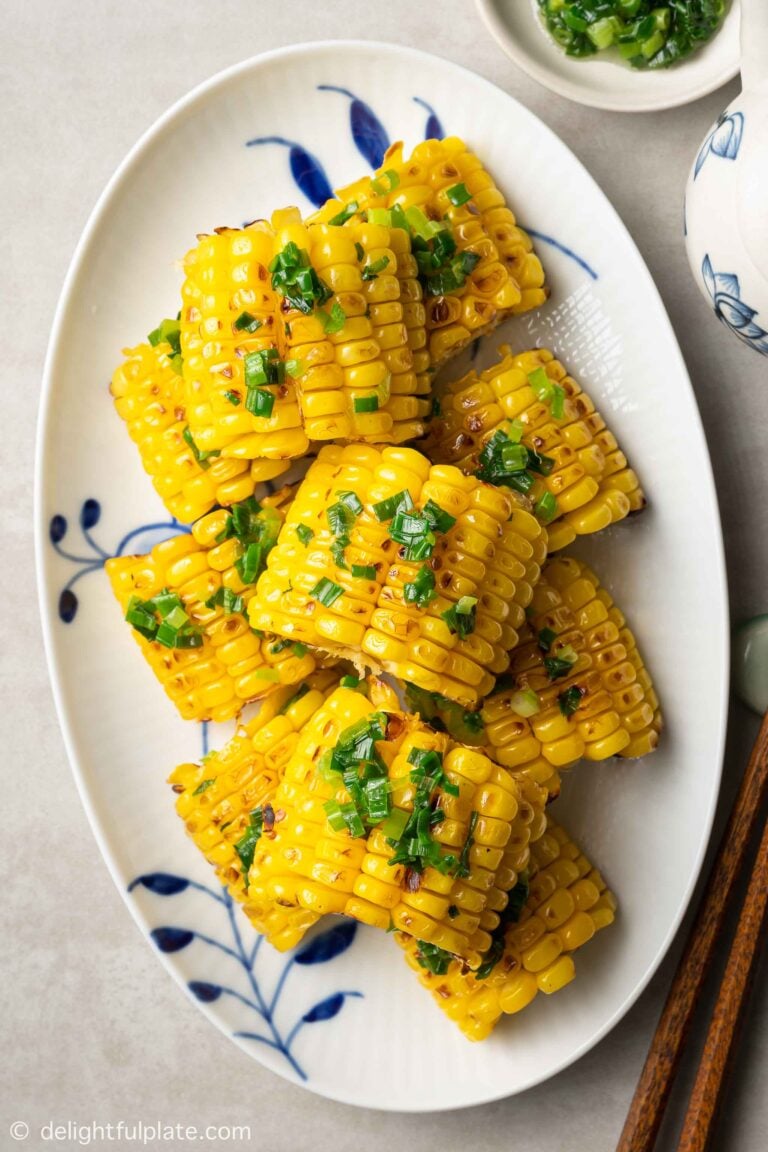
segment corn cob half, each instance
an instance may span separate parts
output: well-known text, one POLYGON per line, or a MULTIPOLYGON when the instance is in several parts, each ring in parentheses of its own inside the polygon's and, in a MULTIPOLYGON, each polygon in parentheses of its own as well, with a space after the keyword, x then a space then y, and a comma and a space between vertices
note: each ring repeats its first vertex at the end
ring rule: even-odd
POLYGON ((508 922, 501 924, 488 955, 476 973, 447 954, 418 942, 412 935, 397 933, 395 938, 404 951, 407 962, 441 1008, 471 1041, 487 1039, 503 1014, 514 1014, 526 1008, 539 993, 552 994, 567 985, 575 976, 574 954, 600 930, 613 923, 617 904, 599 871, 594 868, 562 827, 549 818, 546 834, 531 844, 529 874, 512 894, 508 907, 508 922))
POLYGON ((492 688, 497 675, 506 670, 546 553, 546 531, 510 492, 484 484, 452 467, 435 466, 413 449, 351 445, 346 448, 326 446, 303 480, 248 609, 252 627, 309 644, 352 661, 361 669, 383 670, 430 691, 439 691, 473 709, 492 688))
POLYGON ((185 257, 180 324, 187 413, 192 436, 200 452, 220 452, 222 456, 284 462, 304 456, 310 445, 302 425, 295 386, 280 357, 277 328, 279 299, 271 283, 270 265, 275 255, 274 233, 264 221, 258 221, 242 229, 218 229, 214 235, 201 236, 198 245, 185 257))
POLYGON ((549 506, 549 547, 552 552, 568 545, 578 536, 598 531, 645 507, 645 498, 636 476, 592 401, 547 349, 535 349, 514 355, 503 345, 501 362, 479 374, 473 372, 438 391, 439 417, 433 421, 426 450, 434 460, 453 464, 499 483, 523 488, 536 502, 544 497, 549 506), (522 446, 546 460, 546 474, 534 471, 523 459, 522 446))
POLYGON ((406 160, 401 142, 391 146, 373 180, 365 178, 337 192, 337 198, 318 212, 318 219, 329 219, 347 205, 370 212, 395 212, 395 222, 401 219, 396 210, 405 214, 417 250, 426 296, 426 324, 431 365, 434 369, 453 356, 477 336, 489 331, 508 315, 536 308, 546 300, 543 270, 528 236, 517 224, 499 189, 480 161, 459 138, 451 137, 421 142, 406 160))
POLYGON ((125 422, 131 439, 136 443, 145 469, 169 512, 182 523, 191 523, 217 505, 230 505, 252 496, 257 486, 282 474, 289 465, 289 461, 261 459, 251 461, 207 455, 199 452, 187 425, 183 378, 176 365, 180 359, 169 342, 162 340, 155 344, 145 343, 124 351, 125 359, 114 373, 110 387, 117 412, 125 422))
POLYGON ((114 592, 132 626, 133 633, 162 686, 185 719, 222 721, 236 716, 246 702, 268 695, 280 684, 296 684, 315 669, 315 657, 301 647, 278 639, 255 635, 247 622, 247 605, 254 592, 259 566, 276 536, 290 490, 284 489, 259 505, 252 499, 229 510, 219 509, 198 520, 190 533, 182 534, 156 545, 148 555, 115 557, 105 563, 114 592))
POLYGON ((342 686, 327 699, 305 725, 274 798, 275 822, 258 840, 249 874, 249 899, 303 909, 317 917, 339 912, 386 931, 392 924, 476 964, 487 947, 519 872, 528 865, 529 843, 544 832, 544 790, 514 776, 475 751, 456 745, 400 711, 376 710, 364 694, 342 686))

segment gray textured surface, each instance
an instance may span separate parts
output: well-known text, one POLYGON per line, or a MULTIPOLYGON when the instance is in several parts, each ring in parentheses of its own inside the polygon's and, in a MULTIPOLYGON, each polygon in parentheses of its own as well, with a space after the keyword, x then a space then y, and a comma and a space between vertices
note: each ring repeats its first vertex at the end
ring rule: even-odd
MULTIPOLYGON (((766 609, 768 443, 767 363, 726 336, 709 314, 689 276, 681 234, 681 192, 691 158, 711 121, 736 91, 735 85, 685 109, 637 117, 591 111, 553 96, 516 71, 485 31, 470 0, 445 0, 438 6, 391 0, 385 5, 237 0, 76 4, 68 0, 2 0, 0 234, 6 419, 1 427, 5 557, 0 577, 9 631, 2 651, 4 790, 2 1001, 7 1046, 1 1072, 0 1148, 16 1147, 7 1135, 9 1121, 24 1118, 33 1128, 27 1147, 49 1147, 34 1137, 41 1124, 117 1120, 251 1125, 253 1140, 219 1145, 297 1152, 310 1148, 378 1152, 400 1144, 421 1150, 473 1147, 478 1152, 514 1147, 530 1152, 610 1152, 614 1147, 671 971, 671 956, 634 1009, 603 1043, 557 1079, 516 1099, 453 1115, 413 1117, 354 1111, 316 1098, 266 1073, 210 1027, 165 975, 130 919, 99 857, 68 768, 50 696, 32 587, 31 478, 37 399, 50 320, 76 240, 103 185, 138 135, 178 97, 207 76, 251 54, 294 41, 359 36, 422 46, 476 70, 527 104, 570 145, 611 198, 631 230, 660 288, 685 353, 709 437, 724 519, 734 619, 766 609)), ((763 1152, 768 1145, 768 981, 763 967, 716 1148, 721 1152, 763 1152)), ((728 800, 756 728, 754 718, 733 707, 723 800, 728 800)), ((661 1140, 664 1151, 675 1147, 672 1123, 661 1140)), ((689 1055, 680 1086, 690 1079, 694 1063, 689 1055)))

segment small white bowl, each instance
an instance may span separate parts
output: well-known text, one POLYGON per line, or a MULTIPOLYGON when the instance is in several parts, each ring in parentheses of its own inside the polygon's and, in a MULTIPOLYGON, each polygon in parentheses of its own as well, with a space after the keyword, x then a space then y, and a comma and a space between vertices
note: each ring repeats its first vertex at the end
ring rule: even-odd
POLYGON ((589 106, 615 111, 644 112, 672 108, 701 98, 733 79, 739 71, 739 20, 740 0, 733 0, 722 29, 707 45, 676 67, 652 72, 638 71, 604 53, 585 60, 568 57, 548 34, 539 16, 536 0, 476 0, 484 21, 506 54, 527 74, 544 86, 564 97, 589 106))

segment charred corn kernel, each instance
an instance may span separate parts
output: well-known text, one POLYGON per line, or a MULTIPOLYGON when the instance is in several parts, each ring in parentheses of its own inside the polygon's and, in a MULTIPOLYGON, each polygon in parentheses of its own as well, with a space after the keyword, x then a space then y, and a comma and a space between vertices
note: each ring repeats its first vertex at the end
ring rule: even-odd
POLYGON ((616 442, 588 396, 547 349, 535 349, 515 355, 502 345, 500 362, 479 374, 473 372, 439 390, 440 417, 432 421, 427 449, 430 456, 474 472, 482 465, 481 453, 490 451, 495 438, 509 432, 509 421, 519 421, 523 446, 549 458, 553 465, 548 476, 535 474, 530 496, 535 502, 546 492, 556 500, 556 511, 548 532, 550 552, 568 546, 577 536, 598 532, 644 506, 645 500, 635 473, 626 467, 626 458, 615 450, 616 442), (540 400, 542 381, 561 390, 562 415, 558 414, 553 399, 540 400))
POLYGON ((324 446, 299 488, 248 610, 252 628, 298 640, 352 660, 361 669, 369 666, 460 702, 466 707, 476 707, 507 667, 546 554, 546 530, 517 502, 514 493, 486 485, 448 465, 432 466, 426 457, 408 447, 324 446), (398 503, 405 493, 413 508, 403 513, 398 503))
MULTIPOLYGON (((338 676, 331 672, 320 672, 308 678, 305 691, 298 694, 293 686, 279 687, 263 705, 256 716, 240 728, 224 748, 207 756, 198 764, 180 764, 170 776, 169 781, 176 796, 176 809, 189 835, 236 901, 242 904, 258 931, 267 932, 284 947, 294 947, 312 921, 303 909, 287 908, 271 902, 253 900, 247 888, 244 864, 248 862, 248 835, 254 811, 260 811, 263 822, 265 808, 272 802, 282 772, 298 742, 300 731, 338 682, 338 676)), ((279 814, 272 808, 272 816, 277 820, 279 814)))
MULTIPOLYGON (((215 539, 227 527, 228 511, 220 508, 197 521, 192 531, 157 544, 148 555, 114 557, 105 565, 114 593, 125 612, 133 596, 146 602, 165 590, 178 596, 191 625, 199 634, 199 646, 187 648, 168 647, 131 629, 153 671, 184 719, 221 721, 235 717, 247 701, 261 698, 275 691, 279 685, 299 683, 316 668, 314 656, 274 637, 256 636, 249 626, 245 614, 256 584, 243 585, 236 566, 243 548, 234 538, 218 544, 215 539), (222 600, 222 589, 227 589, 234 604, 222 600)), ((291 489, 284 489, 263 501, 261 507, 279 523, 291 489)))
POLYGON ((266 223, 261 220, 242 229, 219 229, 214 235, 203 236, 185 258, 180 321, 187 419, 198 450, 246 460, 262 459, 281 464, 304 455, 310 446, 301 419, 294 381, 287 374, 283 383, 264 387, 274 397, 270 415, 253 415, 247 408, 247 357, 253 353, 272 352, 281 357, 277 327, 279 299, 272 287, 269 266, 275 254, 274 234, 266 223), (251 319, 241 328, 243 314, 251 319))
POLYGON ((480 923, 480 914, 506 905, 507 893, 527 865, 532 841, 544 833, 544 790, 497 767, 478 752, 461 747, 400 711, 377 712, 366 694, 341 686, 322 703, 301 730, 274 795, 273 806, 281 819, 257 842, 249 875, 249 899, 301 910, 315 918, 328 912, 342 913, 377 927, 395 926, 475 964, 492 939, 480 923), (370 723, 378 724, 375 751, 391 796, 388 817, 380 816, 366 828, 350 780, 328 767, 333 750, 343 746, 344 735, 357 725, 359 734, 370 723), (399 844, 410 814, 420 804, 418 767, 432 753, 451 789, 439 783, 430 789, 431 805, 451 807, 454 815, 431 827, 431 853, 424 868, 417 869, 411 848, 399 844), (340 805, 346 806, 347 816, 359 822, 345 825, 340 805), (397 851, 403 851, 410 865, 397 860, 397 851), (490 782, 491 775, 503 780, 503 785, 490 782))
POLYGON ((125 422, 131 439, 136 443, 144 467, 169 512, 182 523, 192 523, 216 505, 229 505, 249 498, 260 483, 274 479, 285 471, 290 462, 278 460, 251 461, 216 457, 200 458, 187 426, 183 379, 171 364, 172 348, 164 342, 154 346, 145 343, 124 351, 125 360, 114 373, 110 387, 117 412, 125 422))
POLYGON ((406 160, 401 142, 390 147, 373 182, 365 179, 337 192, 338 199, 327 204, 317 216, 327 220, 337 213, 342 203, 354 200, 363 208, 411 209, 420 214, 409 221, 413 229, 415 221, 442 221, 455 248, 442 264, 437 277, 422 272, 428 351, 432 366, 437 367, 467 345, 476 336, 490 331, 508 315, 538 307, 546 298, 543 270, 526 233, 520 228, 500 192, 478 158, 456 136, 440 140, 430 139, 418 145, 406 160))
POLYGON ((568 985, 575 976, 573 953, 587 943, 597 931, 611 924, 614 918, 617 903, 601 878, 561 826, 548 817, 546 833, 530 845, 528 893, 523 905, 514 904, 519 921, 503 923, 495 930, 493 950, 476 972, 449 955, 437 953, 407 933, 397 932, 394 937, 405 953, 406 961, 443 1010, 471 1041, 487 1038, 503 1014, 512 1015, 526 1008, 540 992, 549 995, 568 985))
MULTIPOLYGON (((308 316, 285 299, 279 313, 280 345, 297 365, 296 382, 305 431, 314 442, 333 439, 397 443, 422 435, 431 403, 417 396, 419 387, 401 301, 401 289, 391 229, 351 219, 344 228, 321 222, 303 224, 297 210, 285 210, 273 215, 277 252, 292 242, 306 255, 328 297, 308 316)), ((409 236, 402 230, 396 245, 407 255, 410 249, 409 236)))

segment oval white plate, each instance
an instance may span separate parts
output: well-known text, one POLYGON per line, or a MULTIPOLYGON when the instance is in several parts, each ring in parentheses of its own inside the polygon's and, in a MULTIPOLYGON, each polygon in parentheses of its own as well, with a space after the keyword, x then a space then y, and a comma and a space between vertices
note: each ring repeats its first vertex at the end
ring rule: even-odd
POLYGON ((211 80, 173 107, 136 146, 109 185, 90 220, 67 277, 50 344, 38 449, 37 527, 43 620, 57 705, 75 773, 106 862, 144 932, 151 932, 164 962, 217 1025, 271 1069, 334 1099, 386 1109, 435 1110, 473 1104, 521 1091, 555 1073, 588 1049, 620 1018, 649 980, 680 921, 701 863, 718 791, 726 701, 727 661, 726 599, 720 530, 708 456, 690 384, 663 306, 634 244, 599 188, 558 139, 524 108, 482 79, 442 60, 400 48, 366 42, 298 46, 253 59, 211 80), (199 756, 206 738, 216 748, 227 735, 182 723, 153 680, 114 605, 101 567, 110 553, 141 550, 173 530, 112 407, 106 385, 123 346, 140 341, 162 316, 176 312, 180 277, 176 262, 201 230, 245 221, 287 202, 311 208, 291 175, 291 161, 305 191, 319 196, 325 179, 341 184, 357 176, 390 136, 414 145, 426 131, 464 135, 486 160, 526 225, 536 233, 554 293, 547 307, 504 330, 517 346, 546 342, 574 368, 609 417, 645 482, 651 508, 590 549, 608 585, 618 590, 643 646, 663 699, 668 725, 661 748, 648 763, 586 766, 574 773, 557 808, 601 866, 622 901, 619 921, 579 957, 579 977, 570 988, 502 1024, 488 1043, 472 1047, 420 989, 387 936, 345 924, 291 960, 271 952, 228 904, 176 818, 165 776, 177 762, 199 756), (267 137, 284 141, 247 146, 245 142, 267 137))
POLYGON ((540 19, 535 0, 476 0, 483 19, 502 48, 519 67, 542 85, 567 98, 589 106, 615 111, 644 112, 676 107, 699 99, 730 81, 739 72, 739 18, 740 0, 734 0, 719 33, 703 48, 677 67, 651 72, 637 71, 604 53, 584 60, 569 58, 547 33, 540 19))

